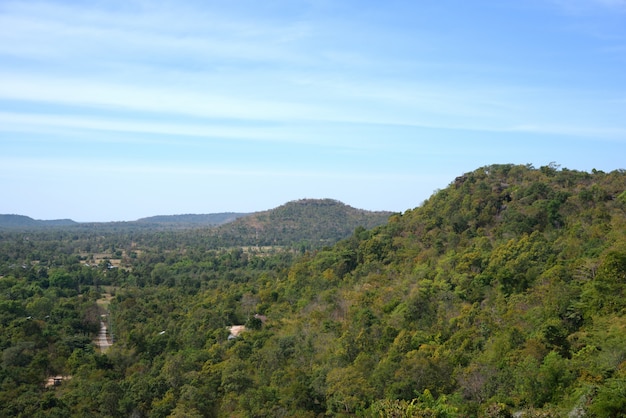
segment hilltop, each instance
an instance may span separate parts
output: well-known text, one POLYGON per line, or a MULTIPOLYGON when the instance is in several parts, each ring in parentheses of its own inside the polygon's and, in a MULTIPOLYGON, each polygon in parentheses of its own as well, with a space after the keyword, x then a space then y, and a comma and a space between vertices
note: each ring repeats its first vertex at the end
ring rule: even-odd
POLYGON ((384 211, 374 212, 354 208, 336 200, 330 199, 302 199, 296 201, 292 201, 273 209, 255 213, 239 218, 228 224, 221 226, 214 231, 220 242, 227 244, 244 243, 248 245, 268 246, 273 245, 290 245, 299 243, 306 247, 318 247, 331 244, 350 235, 358 227, 369 229, 385 223, 393 213, 384 211))
MULTIPOLYGON (((290 377, 304 372, 312 386, 321 373, 326 377, 322 392, 311 391, 313 399, 325 399, 326 410, 337 414, 367 412, 366 416, 406 413, 398 416, 471 416, 510 417, 516 411, 522 416, 623 416, 626 412, 626 334, 622 333, 626 323, 626 170, 587 173, 547 166, 492 165, 461 175, 417 208, 391 217, 387 224, 369 231, 362 231, 309 259, 295 263, 290 269, 284 295, 297 294, 298 308, 276 333, 277 342, 291 334, 308 347, 296 347, 290 377), (301 366, 312 361, 313 369, 301 366), (294 358, 306 356, 302 363, 294 358)), ((285 378, 280 386, 294 385, 298 379, 285 378)), ((271 317, 275 307, 265 313, 271 317)))

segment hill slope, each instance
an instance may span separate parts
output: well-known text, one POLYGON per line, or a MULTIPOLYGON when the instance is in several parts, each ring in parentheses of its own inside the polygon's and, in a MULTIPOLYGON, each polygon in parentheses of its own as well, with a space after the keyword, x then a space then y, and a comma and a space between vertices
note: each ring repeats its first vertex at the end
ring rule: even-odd
MULTIPOLYGON (((415 400, 425 410, 436 405, 429 396, 444 396, 438 406, 453 416, 510 416, 513 411, 526 409, 529 416, 622 416, 626 411, 626 334, 622 331, 626 325, 626 171, 583 173, 550 166, 538 168, 495 164, 458 177, 449 187, 434 194, 423 206, 391 218, 389 223, 371 232, 364 231, 311 259, 298 263, 291 269, 285 294, 299 293, 298 308, 289 322, 307 330, 314 342, 308 359, 316 365, 310 379, 324 370, 326 408, 334 413, 410 409, 409 403, 381 401, 372 403, 370 399, 415 400)), ((284 326, 283 336, 297 331, 290 325, 284 326)))

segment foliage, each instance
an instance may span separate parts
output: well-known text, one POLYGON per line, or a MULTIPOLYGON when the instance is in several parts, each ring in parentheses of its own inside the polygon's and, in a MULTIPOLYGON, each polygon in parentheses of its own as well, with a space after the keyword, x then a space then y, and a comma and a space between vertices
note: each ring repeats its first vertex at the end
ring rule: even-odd
MULTIPOLYGON (((81 232, 73 227, 25 232, 0 231, 0 352, 0 416, 295 416, 434 417, 485 416, 490 417, 625 416, 626 297, 626 173, 622 171, 586 173, 548 166, 493 165, 463 175, 415 209, 389 217, 388 223, 377 227, 353 227, 353 235, 331 246, 315 247, 292 241, 290 246, 233 245, 235 235, 216 244, 205 229, 81 232), (93 345, 103 310, 107 308, 115 345, 103 355, 93 345), (47 376, 72 376, 58 387, 44 387, 47 376), (228 336, 232 325, 248 326, 236 338, 228 336), (95 303, 106 291, 112 295, 109 306, 95 303)), ((333 202, 300 202, 300 208, 288 206, 275 213, 289 236, 284 220, 307 212, 312 226, 326 221, 345 225, 333 202), (329 205, 323 218, 313 216, 315 205, 329 205)), ((279 221, 268 214, 254 228, 272 230, 268 243, 280 243, 279 221)), ((249 227, 236 221, 231 224, 244 231, 249 227)))

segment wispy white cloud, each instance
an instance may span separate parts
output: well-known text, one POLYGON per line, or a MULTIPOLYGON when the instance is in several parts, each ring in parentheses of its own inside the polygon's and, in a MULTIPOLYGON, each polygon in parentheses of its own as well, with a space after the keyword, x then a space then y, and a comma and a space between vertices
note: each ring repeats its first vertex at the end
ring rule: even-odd
MULTIPOLYGON (((64 143, 89 144, 103 143, 116 144, 135 144, 156 147, 208 147, 224 142, 230 142, 244 146, 248 143, 266 144, 270 146, 284 144, 296 144, 321 146, 336 149, 367 148, 372 146, 371 139, 349 133, 339 138, 333 137, 332 132, 336 133, 347 130, 340 127, 331 128, 331 132, 326 128, 312 126, 310 123, 291 124, 237 123, 208 120, 203 123, 183 121, 160 122, 156 120, 121 119, 85 116, 0 112, 0 134, 4 133, 8 137, 13 133, 38 134, 35 142, 53 144, 61 138, 64 143)), ((26 141, 20 137, 19 141, 26 141)))
MULTIPOLYGON (((0 75, 7 83, 0 84, 0 98, 4 99, 90 107, 152 113, 157 120, 148 122, 48 115, 47 119, 24 115, 36 124, 60 127, 187 135, 217 135, 225 137, 250 137, 250 129, 214 127, 210 123, 185 126, 167 119, 180 115, 199 118, 284 123, 297 121, 418 126, 449 129, 498 131, 523 124, 542 126, 544 115, 550 112, 543 100, 529 97, 528 86, 499 85, 492 80, 478 82, 469 87, 460 80, 433 82, 410 79, 412 74, 400 72, 400 76, 379 76, 374 69, 403 62, 408 57, 400 56, 389 62, 368 53, 366 48, 337 48, 313 44, 321 29, 320 22, 294 21, 226 15, 222 11, 192 10, 166 2, 150 8, 131 2, 123 14, 117 10, 79 7, 75 4, 6 2, 1 16, 0 53, 45 61, 51 71, 39 72, 32 67, 26 70, 7 67, 0 75)), ((286 135, 279 130, 259 129, 252 136, 262 139, 283 139, 286 135)), ((578 0, 583 4, 603 0, 578 0)), ((555 109, 567 103, 551 103, 555 109)))
POLYGON ((104 131, 278 142, 329 143, 348 143, 355 140, 349 136, 338 139, 315 135, 310 123, 402 126, 458 130, 501 132, 508 131, 593 137, 614 139, 622 137, 626 128, 612 123, 610 128, 593 121, 599 117, 606 120, 608 112, 590 108, 577 108, 576 122, 560 122, 574 116, 564 109, 576 101, 572 97, 554 98, 555 93, 512 88, 474 87, 470 88, 414 84, 401 85, 334 81, 313 79, 303 91, 310 96, 307 103, 297 96, 266 100, 235 95, 194 92, 183 88, 169 88, 98 83, 88 80, 75 80, 11 74, 0 77, 13 80, 10 84, 0 85, 0 99, 82 106, 89 112, 99 112, 101 116, 6 111, 0 113, 1 131, 31 131, 47 129, 84 129, 104 131), (334 104, 325 106, 323 100, 316 101, 321 92, 334 104), (122 118, 114 114, 120 110, 131 112, 122 118), (184 120, 190 116, 194 121, 184 120))
MULTIPOLYGON (((154 7, 123 13, 93 8, 86 8, 82 5, 54 4, 47 2, 7 2, 0 16, 0 24, 4 28, 0 37, 0 52, 31 58, 50 59, 90 59, 99 63, 137 61, 159 65, 181 66, 201 64, 205 67, 231 60, 250 62, 269 62, 285 64, 310 61, 307 54, 289 46, 300 40, 308 37, 308 30, 305 22, 282 22, 278 25, 260 20, 248 20, 241 16, 234 17, 208 13, 204 10, 187 10, 183 7, 154 7)), ((86 63, 71 61, 66 63, 69 71, 74 64, 80 67, 86 63)))
POLYGON ((385 172, 331 170, 322 171, 310 169, 287 167, 252 167, 242 164, 238 166, 231 164, 213 164, 209 166, 201 164, 179 163, 158 163, 143 162, 130 164, 126 161, 114 161, 104 158, 58 158, 54 159, 30 157, 24 158, 0 158, 0 173, 19 173, 26 172, 66 174, 85 176, 98 176, 102 174, 111 174, 149 176, 157 176, 161 178, 219 178, 225 176, 233 176, 250 179, 254 179, 257 184, 260 178, 302 178, 329 181, 351 180, 370 181, 414 181, 437 177, 433 175, 426 175, 408 174, 402 170, 385 172))
POLYGON ((30 76, 4 72, 0 77, 11 82, 0 84, 0 98, 95 107, 178 114, 184 114, 200 117, 245 119, 258 120, 293 119, 308 114, 318 114, 321 110, 302 103, 284 102, 270 99, 263 100, 237 95, 230 96, 225 93, 211 91, 209 86, 205 92, 191 91, 189 89, 154 85, 134 85, 95 80, 37 75, 30 76))

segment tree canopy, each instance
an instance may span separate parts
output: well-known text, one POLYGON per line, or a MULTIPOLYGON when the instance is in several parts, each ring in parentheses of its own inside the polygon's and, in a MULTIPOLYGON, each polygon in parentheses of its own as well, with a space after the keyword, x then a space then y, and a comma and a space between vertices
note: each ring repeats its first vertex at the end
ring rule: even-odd
MULTIPOLYGON (((384 225, 354 227, 350 236, 334 244, 314 248, 295 242, 279 245, 207 245, 201 229, 176 231, 176 246, 170 243, 172 231, 79 233, 69 227, 36 233, 0 232, 0 352, 0 416, 133 416, 140 417, 247 416, 497 417, 626 416, 626 171, 584 173, 552 165, 541 167, 493 164, 460 176, 415 209, 391 216, 384 225), (105 354, 98 352, 94 344, 104 312, 115 344, 105 354), (45 386, 49 376, 67 376, 59 386, 45 386), (228 329, 235 324, 246 328, 235 337, 228 329), (96 303, 105 293, 111 296, 107 305, 96 303)), ((306 208, 315 225, 315 208, 306 208)), ((280 218, 288 217, 292 208, 286 206, 280 218)), ((266 225, 272 225, 272 214, 267 214, 266 225)))

